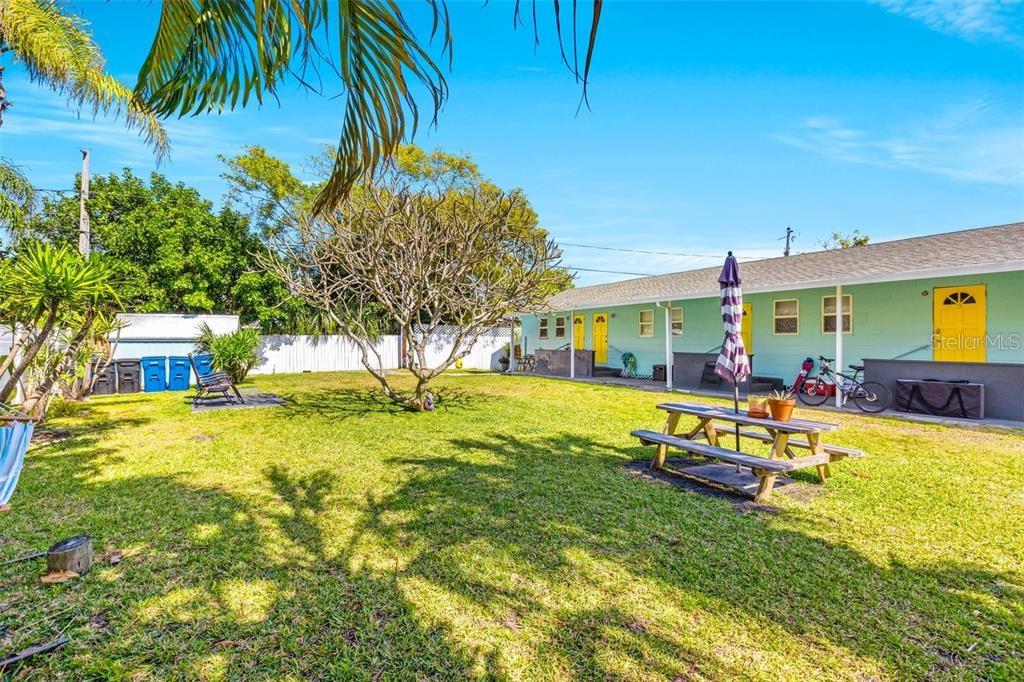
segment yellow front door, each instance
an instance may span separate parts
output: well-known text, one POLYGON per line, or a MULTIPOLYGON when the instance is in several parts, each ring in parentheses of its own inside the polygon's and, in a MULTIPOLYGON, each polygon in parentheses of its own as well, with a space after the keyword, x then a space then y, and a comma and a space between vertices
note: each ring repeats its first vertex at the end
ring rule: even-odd
POLYGON ((933 306, 934 335, 933 340, 933 358, 937 361, 984 362, 986 358, 986 290, 984 285, 935 288, 933 306))
POLYGON ((581 314, 574 316, 573 324, 574 346, 575 350, 583 350, 585 347, 585 316, 581 314))
POLYGON ((752 303, 744 303, 741 325, 741 335, 747 355, 753 354, 752 335, 752 303))
POLYGON ((593 339, 595 355, 595 363, 602 363, 607 362, 607 337, 608 313, 595 313, 593 320, 593 339))

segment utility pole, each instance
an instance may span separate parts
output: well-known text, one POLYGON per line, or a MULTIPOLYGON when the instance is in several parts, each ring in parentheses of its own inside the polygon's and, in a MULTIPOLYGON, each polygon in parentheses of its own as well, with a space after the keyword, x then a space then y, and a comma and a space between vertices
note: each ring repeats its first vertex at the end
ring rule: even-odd
POLYGON ((82 149, 82 166, 80 184, 80 219, 78 241, 78 250, 82 256, 88 256, 90 253, 90 228, 89 217, 87 209, 87 202, 89 198, 89 194, 90 172, 89 168, 90 160, 90 153, 88 149, 82 149))
POLYGON ((786 242, 784 252, 784 256, 787 257, 790 255, 791 249, 791 242, 793 238, 793 231, 791 227, 787 225, 786 233, 784 238, 786 242))

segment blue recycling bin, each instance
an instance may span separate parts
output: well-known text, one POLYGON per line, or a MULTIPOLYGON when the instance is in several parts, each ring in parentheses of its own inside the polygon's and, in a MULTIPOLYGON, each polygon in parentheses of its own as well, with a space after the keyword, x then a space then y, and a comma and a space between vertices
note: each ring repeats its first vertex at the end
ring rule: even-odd
POLYGON ((168 390, 173 391, 181 391, 188 390, 190 383, 190 376, 191 372, 188 357, 182 356, 170 356, 168 365, 169 369, 168 376, 168 390))
POLYGON ((143 391, 148 392, 165 391, 167 388, 167 358, 164 356, 151 356, 141 358, 141 362, 143 378, 143 391))
POLYGON ((205 376, 213 372, 212 363, 214 354, 210 353, 205 354, 199 354, 193 355, 193 360, 195 364, 196 371, 199 376, 205 376))

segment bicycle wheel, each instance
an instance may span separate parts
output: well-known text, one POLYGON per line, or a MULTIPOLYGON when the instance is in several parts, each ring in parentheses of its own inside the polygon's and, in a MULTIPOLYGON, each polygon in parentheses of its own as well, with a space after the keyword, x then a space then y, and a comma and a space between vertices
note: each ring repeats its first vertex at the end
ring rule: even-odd
POLYGON ((797 396, 800 402, 806 405, 813 406, 818 406, 823 404, 829 399, 828 390, 818 392, 824 383, 819 376, 816 378, 810 378, 806 379, 797 392, 797 396), (814 388, 813 392, 808 390, 812 385, 814 388))
POLYGON ((858 408, 867 413, 877 413, 883 411, 889 406, 891 399, 891 392, 888 387, 878 382, 870 381, 862 382, 856 390, 853 399, 858 408))

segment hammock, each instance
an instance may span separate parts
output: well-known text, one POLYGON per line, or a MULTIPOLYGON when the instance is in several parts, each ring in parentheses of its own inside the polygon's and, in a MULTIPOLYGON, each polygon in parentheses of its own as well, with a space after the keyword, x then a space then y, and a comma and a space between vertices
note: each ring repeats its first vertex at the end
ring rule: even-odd
POLYGON ((33 435, 35 423, 29 419, 18 416, 0 416, 0 504, 7 504, 14 492, 24 461, 24 456, 33 435))

